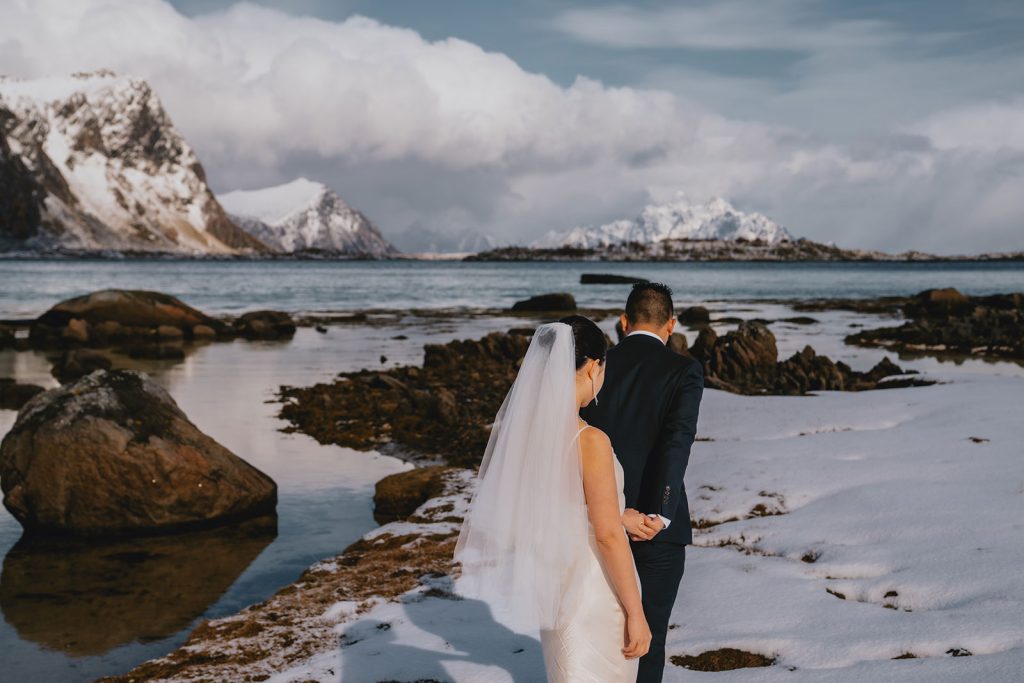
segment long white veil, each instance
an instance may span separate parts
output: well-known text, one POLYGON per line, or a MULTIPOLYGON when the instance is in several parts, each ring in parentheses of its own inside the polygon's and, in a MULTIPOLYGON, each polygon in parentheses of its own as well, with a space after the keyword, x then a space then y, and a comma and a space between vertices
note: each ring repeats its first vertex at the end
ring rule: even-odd
POLYGON ((462 563, 462 575, 457 584, 459 593, 489 602, 496 615, 518 630, 549 629, 573 610, 578 601, 572 592, 574 564, 588 552, 588 524, 577 439, 578 421, 575 388, 575 350, 571 326, 561 322, 538 326, 516 378, 496 416, 480 470, 478 486, 456 545, 455 558, 462 563))

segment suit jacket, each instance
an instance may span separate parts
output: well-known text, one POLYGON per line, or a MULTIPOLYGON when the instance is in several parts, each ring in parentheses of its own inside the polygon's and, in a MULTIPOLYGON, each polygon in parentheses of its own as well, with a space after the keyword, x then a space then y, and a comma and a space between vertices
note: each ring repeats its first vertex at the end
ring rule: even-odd
POLYGON ((581 412, 583 419, 606 433, 623 468, 625 505, 645 513, 662 515, 670 520, 670 526, 658 534, 651 542, 692 543, 690 513, 683 480, 696 430, 703 389, 703 368, 697 360, 675 353, 657 339, 648 335, 636 334, 628 336, 608 351, 605 382, 598 395, 597 406, 593 402, 581 412))

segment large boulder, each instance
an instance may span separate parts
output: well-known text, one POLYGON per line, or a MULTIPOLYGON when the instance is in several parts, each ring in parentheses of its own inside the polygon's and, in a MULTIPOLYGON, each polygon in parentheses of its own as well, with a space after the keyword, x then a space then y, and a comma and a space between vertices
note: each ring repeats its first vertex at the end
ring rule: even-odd
POLYGON ((41 394, 26 403, 0 447, 0 485, 4 494, 3 503, 29 533, 89 536, 159 533, 202 527, 274 512, 277 495, 276 484, 266 475, 226 449, 193 425, 166 392, 143 374, 127 371, 97 371, 73 383, 41 394))
POLYGON ((47 347, 88 344, 99 345, 122 339, 157 339, 171 335, 178 337, 191 337, 193 328, 199 326, 215 329, 224 328, 222 323, 189 306, 173 296, 153 291, 108 289, 69 299, 55 305, 36 320, 30 329, 30 337, 35 347, 47 347))
POLYGON ((441 494, 445 490, 445 476, 458 469, 444 466, 426 466, 394 474, 382 479, 375 484, 374 505, 374 518, 380 524, 406 519, 419 507, 428 500, 441 494))
POLYGON ((576 302, 572 294, 566 293, 551 293, 534 296, 524 300, 516 302, 512 307, 511 311, 522 312, 571 312, 577 309, 576 302))

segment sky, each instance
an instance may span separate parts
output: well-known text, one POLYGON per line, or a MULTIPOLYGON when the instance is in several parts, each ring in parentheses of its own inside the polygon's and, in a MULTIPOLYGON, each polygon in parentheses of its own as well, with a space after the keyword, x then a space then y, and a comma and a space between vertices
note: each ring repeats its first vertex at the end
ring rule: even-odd
POLYGON ((256 189, 304 177, 324 182, 377 223, 384 234, 406 248, 453 245, 467 235, 486 234, 503 243, 526 244, 547 232, 634 216, 647 204, 683 195, 696 203, 721 195, 741 210, 763 212, 794 234, 847 247, 958 253, 1024 249, 1024 3, 1007 1, 739 0, 613 3, 554 0, 424 2, 420 0, 300 0, 239 3, 217 0, 1 0, 0 73, 26 78, 104 68, 148 80, 204 164, 213 190, 256 189))

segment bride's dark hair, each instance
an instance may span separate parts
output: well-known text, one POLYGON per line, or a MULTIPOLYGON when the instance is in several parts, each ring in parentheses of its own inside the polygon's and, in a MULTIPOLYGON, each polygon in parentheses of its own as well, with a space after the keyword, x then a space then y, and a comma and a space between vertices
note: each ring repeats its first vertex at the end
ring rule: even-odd
POLYGON ((572 329, 575 349, 575 362, 577 371, 583 366, 589 358, 603 363, 606 357, 607 345, 606 337, 595 322, 583 316, 577 315, 572 315, 560 319, 559 322, 569 325, 572 329))

